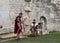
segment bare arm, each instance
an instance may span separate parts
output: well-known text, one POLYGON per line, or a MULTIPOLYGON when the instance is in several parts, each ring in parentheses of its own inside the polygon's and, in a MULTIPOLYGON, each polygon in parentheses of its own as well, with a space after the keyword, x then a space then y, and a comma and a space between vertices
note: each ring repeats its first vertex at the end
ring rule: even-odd
POLYGON ((20 22, 18 17, 17 19, 18 23, 17 23, 19 27, 20 30, 21 26, 20 28, 20 22))

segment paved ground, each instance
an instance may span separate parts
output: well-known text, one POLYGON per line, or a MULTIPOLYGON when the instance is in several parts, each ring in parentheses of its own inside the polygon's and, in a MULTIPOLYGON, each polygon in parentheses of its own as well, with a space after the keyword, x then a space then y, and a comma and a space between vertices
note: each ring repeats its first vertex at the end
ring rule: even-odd
MULTIPOLYGON (((13 33, 9 33, 9 34, 3 34, 3 35, 0 35, 0 38, 5 39, 5 40, 1 40, 0 43, 2 42, 4 42, 9 40, 16 39, 16 38, 11 38, 11 37, 16 37, 16 34, 13 33), (7 39, 6 39, 7 38, 7 39), (10 38, 10 39, 9 39, 10 38)), ((20 38, 26 37, 26 36, 22 36, 21 34, 20 38)))
POLYGON ((17 36, 15 34, 11 33, 7 34, 0 35, 1 38, 7 38, 17 36))
MULTIPOLYGON (((1 34, 0 37, 1 38, 6 40, 0 40, 0 43, 3 42, 14 39, 14 38, 11 37, 16 37, 16 34, 12 33, 9 33, 5 34, 1 34)), ((20 37, 20 38, 24 38, 25 37, 26 38, 28 34, 29 36, 30 32, 23 32, 23 35, 21 32, 20 37)))
MULTIPOLYGON (((12 33, 6 33, 8 34, 4 34, 0 35, 0 38, 7 38, 16 36, 16 34, 12 33)), ((23 32, 23 36, 25 36, 31 34, 30 32, 23 32)), ((22 36, 22 32, 20 35, 22 36)))

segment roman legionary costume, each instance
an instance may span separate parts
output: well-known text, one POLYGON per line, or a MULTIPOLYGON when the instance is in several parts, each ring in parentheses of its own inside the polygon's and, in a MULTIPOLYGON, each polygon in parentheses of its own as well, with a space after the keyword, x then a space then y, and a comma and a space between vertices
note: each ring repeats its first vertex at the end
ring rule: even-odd
POLYGON ((37 35, 37 24, 34 19, 33 22, 32 22, 30 31, 31 31, 33 35, 37 35))
MULTIPOLYGON (((14 31, 15 34, 18 33, 22 32, 22 28, 21 21, 21 16, 17 16, 15 20, 15 24, 14 31), (20 28, 18 25, 19 22, 20 28)), ((20 12, 20 14, 21 14, 21 13, 20 12)))
POLYGON ((32 28, 34 31, 38 31, 36 30, 37 28, 37 26, 35 22, 32 22, 32 28))

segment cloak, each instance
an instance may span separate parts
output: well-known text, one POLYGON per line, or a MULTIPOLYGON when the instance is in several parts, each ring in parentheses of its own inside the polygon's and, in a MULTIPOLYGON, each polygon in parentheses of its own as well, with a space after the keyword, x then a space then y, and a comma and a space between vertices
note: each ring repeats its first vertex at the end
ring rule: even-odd
POLYGON ((17 16, 15 20, 14 31, 15 34, 18 33, 22 32, 22 25, 21 27, 20 25, 21 29, 19 29, 18 23, 21 22, 16 19, 21 18, 20 16, 17 16))

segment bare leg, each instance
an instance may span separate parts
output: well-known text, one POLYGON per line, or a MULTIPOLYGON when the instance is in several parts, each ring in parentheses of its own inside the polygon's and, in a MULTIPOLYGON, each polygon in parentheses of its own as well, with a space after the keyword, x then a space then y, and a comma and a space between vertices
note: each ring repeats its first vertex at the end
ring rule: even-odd
POLYGON ((36 30, 36 35, 37 37, 38 33, 36 30))
POLYGON ((20 34, 18 32, 16 37, 18 41, 19 39, 20 34))

